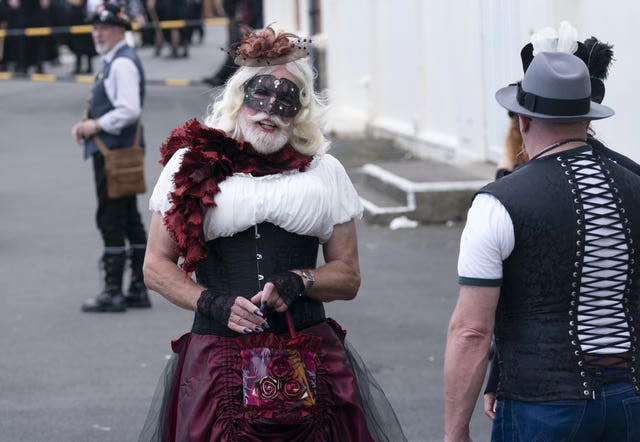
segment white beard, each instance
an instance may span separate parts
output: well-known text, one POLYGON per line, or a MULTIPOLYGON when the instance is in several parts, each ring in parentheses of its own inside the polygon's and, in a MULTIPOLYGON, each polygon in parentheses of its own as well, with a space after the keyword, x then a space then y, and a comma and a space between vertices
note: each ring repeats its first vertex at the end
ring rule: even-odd
POLYGON ((239 127, 244 140, 252 145, 256 151, 262 154, 270 154, 278 151, 288 142, 290 133, 290 125, 286 125, 279 117, 275 116, 270 117, 264 113, 260 113, 253 116, 239 119, 239 127), (277 129, 271 133, 263 131, 257 123, 262 120, 269 120, 277 124, 277 129))

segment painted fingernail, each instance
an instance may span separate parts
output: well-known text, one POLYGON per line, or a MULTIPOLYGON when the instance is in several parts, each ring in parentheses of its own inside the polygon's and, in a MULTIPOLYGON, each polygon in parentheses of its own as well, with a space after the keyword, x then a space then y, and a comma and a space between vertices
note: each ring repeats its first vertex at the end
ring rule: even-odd
POLYGON ((262 309, 266 308, 267 307, 267 303, 266 301, 262 301, 260 307, 262 309))
POLYGON ((260 326, 256 326, 254 330, 257 332, 262 332, 265 330, 260 326))
POLYGON ((260 309, 256 309, 255 311, 254 309, 254 314, 260 317, 263 317, 263 314, 260 309))
POLYGON ((251 333, 251 329, 250 329, 246 327, 243 329, 243 333, 246 334, 247 334, 251 333))
POLYGON ((269 329, 270 328, 269 324, 265 321, 261 326, 265 329, 269 329))

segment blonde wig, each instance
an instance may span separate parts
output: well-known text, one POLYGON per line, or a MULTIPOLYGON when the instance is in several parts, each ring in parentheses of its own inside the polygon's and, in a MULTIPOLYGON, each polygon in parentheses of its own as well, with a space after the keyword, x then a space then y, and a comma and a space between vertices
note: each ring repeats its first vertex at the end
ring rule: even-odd
MULTIPOLYGON (((293 132, 289 142, 296 150, 305 155, 319 155, 325 153, 329 146, 329 142, 322 131, 326 121, 327 107, 327 99, 325 93, 315 93, 313 89, 314 73, 310 63, 304 59, 300 59, 283 64, 289 73, 291 73, 300 87, 300 100, 302 107, 300 111, 293 119, 293 132)), ((241 66, 227 82, 224 91, 209 107, 205 124, 223 131, 232 137, 238 139, 240 132, 238 121, 239 112, 243 104, 244 96, 244 89, 247 82, 256 75, 270 74, 282 65, 258 67, 241 66)))

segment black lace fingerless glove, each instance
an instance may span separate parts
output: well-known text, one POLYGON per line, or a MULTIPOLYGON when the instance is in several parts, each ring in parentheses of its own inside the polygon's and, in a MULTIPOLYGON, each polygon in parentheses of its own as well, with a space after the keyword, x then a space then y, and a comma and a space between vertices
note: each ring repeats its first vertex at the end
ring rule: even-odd
POLYGON ((218 323, 226 325, 229 320, 231 308, 235 301, 235 297, 225 296, 217 296, 215 295, 207 289, 202 291, 197 303, 197 312, 205 316, 213 319, 218 323))
POLYGON ((294 301, 297 298, 302 294, 305 288, 302 277, 295 273, 287 271, 288 272, 279 273, 271 275, 266 281, 273 283, 277 290, 280 297, 287 306, 290 306, 294 301))

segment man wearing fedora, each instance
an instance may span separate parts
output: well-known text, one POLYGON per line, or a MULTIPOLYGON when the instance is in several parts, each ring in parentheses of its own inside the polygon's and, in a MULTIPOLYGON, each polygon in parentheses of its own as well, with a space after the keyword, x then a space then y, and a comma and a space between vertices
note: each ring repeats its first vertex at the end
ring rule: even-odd
MULTIPOLYGON (((132 28, 123 6, 114 3, 106 2, 98 6, 91 20, 93 24, 92 36, 97 52, 102 58, 102 67, 96 76, 86 113, 86 117, 72 127, 71 134, 77 143, 84 143, 84 157, 93 159, 94 178, 98 203, 96 221, 104 243, 104 251, 101 259, 104 272, 104 287, 96 297, 86 300, 82 305, 82 312, 123 312, 128 307, 151 307, 143 280, 142 269, 147 239, 138 208, 136 195, 114 198, 108 197, 103 155, 98 150, 94 137, 98 135, 108 148, 128 147, 134 144, 139 124, 144 97, 144 71, 134 48, 128 46, 125 40, 125 31, 132 28), (131 260, 131 276, 128 292, 122 293, 123 275, 127 257, 127 241, 131 260)), ((144 147, 144 138, 140 135, 140 144, 144 147)))
POLYGON ((637 248, 640 238, 640 201, 637 197, 640 178, 591 147, 586 135, 589 121, 610 117, 614 111, 591 100, 591 84, 587 67, 578 57, 562 52, 541 52, 534 57, 521 82, 498 90, 495 97, 502 106, 518 115, 519 125, 529 161, 509 175, 482 188, 474 198, 461 239, 458 267, 460 294, 450 321, 445 356, 445 441, 470 441, 469 424, 485 374, 490 344, 494 332, 499 373, 496 415, 493 424, 492 441, 531 441, 640 441, 640 350, 640 261, 637 248))

